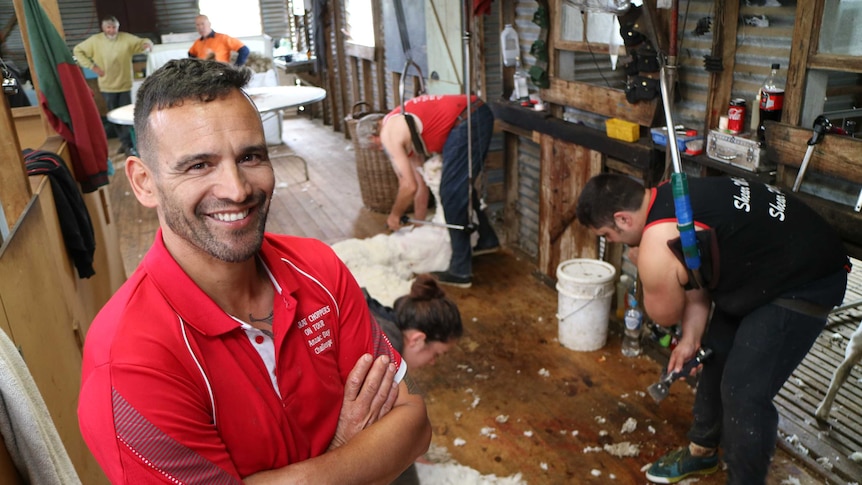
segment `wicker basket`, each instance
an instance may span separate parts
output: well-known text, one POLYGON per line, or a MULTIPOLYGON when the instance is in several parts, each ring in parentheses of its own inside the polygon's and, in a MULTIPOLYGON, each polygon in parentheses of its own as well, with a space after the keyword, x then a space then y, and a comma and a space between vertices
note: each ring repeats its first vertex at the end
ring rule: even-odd
POLYGON ((376 147, 362 147, 357 135, 357 126, 362 118, 372 113, 365 112, 360 108, 368 103, 360 102, 354 105, 351 114, 345 119, 354 147, 359 184, 362 200, 365 207, 375 212, 388 213, 395 201, 398 189, 398 179, 385 152, 381 149, 376 147))

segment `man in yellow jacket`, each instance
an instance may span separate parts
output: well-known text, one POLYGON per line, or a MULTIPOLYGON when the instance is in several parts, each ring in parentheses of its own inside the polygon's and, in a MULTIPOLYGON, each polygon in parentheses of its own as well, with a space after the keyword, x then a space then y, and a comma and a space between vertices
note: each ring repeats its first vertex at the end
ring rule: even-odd
MULTIPOLYGON (((98 75, 98 85, 109 110, 132 103, 131 95, 132 81, 132 57, 136 54, 149 51, 152 46, 152 41, 119 30, 119 22, 114 16, 107 16, 101 22, 101 33, 93 35, 76 46, 73 52, 79 65, 90 69, 98 75)), ((125 151, 127 155, 133 154, 134 149, 129 128, 121 125, 114 125, 115 132, 122 143, 121 152, 125 151)))

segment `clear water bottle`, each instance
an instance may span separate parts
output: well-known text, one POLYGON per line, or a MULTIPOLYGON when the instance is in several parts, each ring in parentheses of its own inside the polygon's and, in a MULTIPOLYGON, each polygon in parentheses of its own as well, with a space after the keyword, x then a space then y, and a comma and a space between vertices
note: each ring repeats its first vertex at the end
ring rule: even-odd
POLYGON ((634 357, 640 355, 642 351, 641 342, 643 316, 642 312, 638 309, 636 303, 625 312, 624 321, 625 325, 624 334, 621 350, 622 354, 627 357, 634 357))
POLYGON ((528 75, 523 69, 516 69, 514 76, 514 88, 509 101, 529 101, 530 97, 528 82, 528 75))
POLYGON ((506 24, 500 36, 500 43, 502 51, 503 61, 504 66, 508 67, 519 66, 520 51, 518 35, 517 33, 511 24, 506 24))

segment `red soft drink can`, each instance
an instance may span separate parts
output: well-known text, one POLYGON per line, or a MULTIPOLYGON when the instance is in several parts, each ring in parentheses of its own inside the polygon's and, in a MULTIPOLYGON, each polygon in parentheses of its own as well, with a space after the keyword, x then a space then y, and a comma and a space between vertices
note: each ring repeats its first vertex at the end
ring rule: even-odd
POLYGON ((728 130, 734 134, 740 134, 743 130, 746 108, 746 101, 742 98, 735 98, 730 101, 728 109, 728 130))

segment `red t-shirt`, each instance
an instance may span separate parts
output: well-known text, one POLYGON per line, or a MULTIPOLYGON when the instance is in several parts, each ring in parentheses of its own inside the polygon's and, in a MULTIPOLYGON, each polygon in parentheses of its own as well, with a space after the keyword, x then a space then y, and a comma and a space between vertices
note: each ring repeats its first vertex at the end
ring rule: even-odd
POLYGON ((377 326, 370 325, 371 318, 361 290, 350 273, 328 246, 316 240, 267 234, 259 255, 271 273, 275 288, 273 329, 278 395, 261 357, 238 322, 221 310, 183 271, 167 251, 158 232, 155 243, 137 270, 98 314, 88 332, 84 350, 83 375, 78 410, 79 423, 85 441, 112 483, 238 483, 241 478, 257 472, 277 468, 323 454, 334 436, 347 377, 362 353, 389 353, 396 363, 402 362, 377 326))
MULTIPOLYGON (((465 110, 467 104, 466 95, 422 95, 405 101, 405 111, 417 117, 420 122, 416 127, 429 153, 440 153, 450 132, 457 122, 460 114, 465 110)), ((384 120, 384 125, 388 118, 396 114, 401 114, 401 108, 397 107, 387 114, 384 120)), ((470 102, 476 102, 478 98, 474 95, 470 102)))

